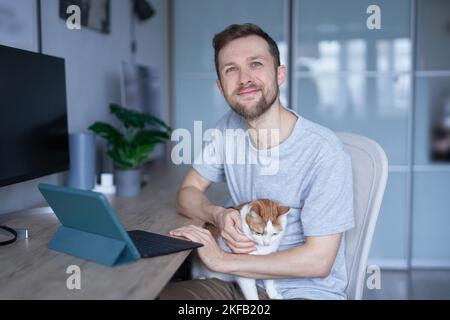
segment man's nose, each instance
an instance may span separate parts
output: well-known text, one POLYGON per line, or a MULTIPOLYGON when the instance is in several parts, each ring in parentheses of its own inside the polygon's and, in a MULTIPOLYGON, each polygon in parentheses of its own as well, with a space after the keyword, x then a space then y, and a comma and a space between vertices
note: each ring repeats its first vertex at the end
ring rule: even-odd
POLYGON ((239 81, 240 81, 240 85, 243 86, 247 85, 247 84, 252 82, 252 78, 250 72, 248 70, 244 69, 243 68, 240 72, 240 76, 239 81))

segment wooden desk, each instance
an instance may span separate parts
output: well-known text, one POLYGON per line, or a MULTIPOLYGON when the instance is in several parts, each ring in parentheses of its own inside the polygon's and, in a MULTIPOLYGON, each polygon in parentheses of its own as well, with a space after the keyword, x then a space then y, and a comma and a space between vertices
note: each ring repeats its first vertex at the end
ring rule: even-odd
MULTIPOLYGON (((111 268, 47 249, 47 244, 60 224, 54 213, 35 210, 22 212, 0 216, 0 223, 13 228, 29 228, 29 239, 18 241, 8 246, 0 247, 0 299, 154 299, 170 279, 191 251, 189 251, 158 257, 142 259, 132 264, 111 268), (68 290, 66 284, 69 275, 65 272, 70 265, 79 265, 81 272, 81 289, 68 290)), ((107 196, 126 230, 138 229, 167 235, 170 230, 188 224, 202 225, 200 221, 192 220, 179 215, 175 210, 175 199, 178 188, 187 168, 163 165, 152 165, 146 171, 149 175, 149 179, 140 196, 135 198, 119 198, 112 196, 107 196)), ((225 184, 211 186, 207 196, 214 202, 221 204, 229 197, 225 184)))

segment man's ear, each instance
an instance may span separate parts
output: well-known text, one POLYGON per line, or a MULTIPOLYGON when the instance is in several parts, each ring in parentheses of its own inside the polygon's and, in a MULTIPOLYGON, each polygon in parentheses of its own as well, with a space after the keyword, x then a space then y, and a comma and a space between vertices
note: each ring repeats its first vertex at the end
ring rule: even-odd
POLYGON ((277 80, 278 86, 281 86, 285 81, 287 73, 287 69, 285 65, 280 65, 277 69, 277 80))
POLYGON ((219 90, 223 97, 223 94, 224 96, 223 89, 221 83, 219 79, 217 79, 216 82, 216 84, 219 90))

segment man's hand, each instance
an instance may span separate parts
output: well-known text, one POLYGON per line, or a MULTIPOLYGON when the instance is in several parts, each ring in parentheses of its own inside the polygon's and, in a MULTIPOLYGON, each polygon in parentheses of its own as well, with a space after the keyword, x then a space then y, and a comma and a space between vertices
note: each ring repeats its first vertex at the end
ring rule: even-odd
POLYGON ((223 210, 218 211, 215 216, 216 224, 220 231, 220 234, 227 245, 232 251, 234 253, 247 254, 252 252, 256 250, 256 244, 252 241, 243 233, 242 228, 241 219, 239 211, 231 208, 223 208, 223 210))
POLYGON ((207 267, 211 270, 217 272, 221 272, 220 267, 224 265, 227 255, 218 245, 216 240, 214 239, 209 230, 192 225, 188 225, 190 226, 183 227, 170 231, 170 235, 184 237, 194 242, 203 244, 203 247, 198 248, 197 251, 200 258, 207 267))

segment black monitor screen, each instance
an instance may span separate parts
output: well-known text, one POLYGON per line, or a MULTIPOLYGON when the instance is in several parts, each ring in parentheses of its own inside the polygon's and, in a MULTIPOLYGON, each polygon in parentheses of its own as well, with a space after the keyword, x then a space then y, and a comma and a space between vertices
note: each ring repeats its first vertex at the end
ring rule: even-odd
POLYGON ((65 74, 65 65, 63 59, 26 51, 3 46, 0 46, 0 187, 66 170, 69 166, 69 156, 65 74))

